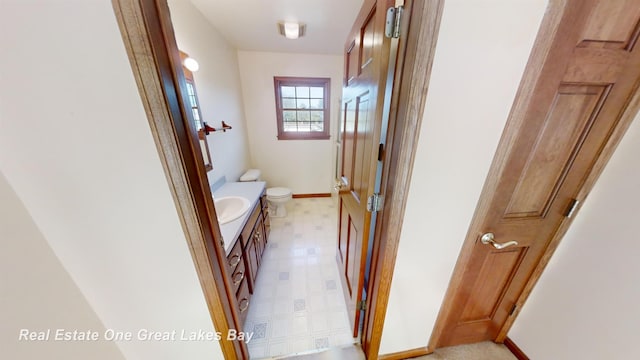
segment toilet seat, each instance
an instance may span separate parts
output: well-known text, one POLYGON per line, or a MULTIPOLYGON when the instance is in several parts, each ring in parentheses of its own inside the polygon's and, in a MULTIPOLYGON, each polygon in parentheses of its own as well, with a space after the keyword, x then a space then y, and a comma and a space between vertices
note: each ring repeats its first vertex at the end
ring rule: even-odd
POLYGON ((268 198, 270 198, 275 199, 288 197, 292 195, 291 190, 287 188, 279 187, 275 187, 273 188, 268 188, 266 192, 268 198))

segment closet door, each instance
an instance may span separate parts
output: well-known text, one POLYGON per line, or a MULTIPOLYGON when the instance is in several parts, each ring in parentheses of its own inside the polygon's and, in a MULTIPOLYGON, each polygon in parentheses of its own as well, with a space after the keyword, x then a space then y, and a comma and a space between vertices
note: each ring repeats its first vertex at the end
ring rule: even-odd
POLYGON ((624 114, 636 114, 639 103, 631 101, 640 85, 640 48, 637 43, 640 30, 640 0, 593 1, 589 0, 552 1, 543 22, 526 72, 487 180, 474 218, 453 276, 432 340, 439 347, 489 340, 502 340, 505 335, 504 325, 514 318, 532 286, 552 252, 549 246, 555 240, 554 246, 567 228, 576 207, 589 191, 592 171, 599 172, 609 152, 630 120, 620 121, 624 114))

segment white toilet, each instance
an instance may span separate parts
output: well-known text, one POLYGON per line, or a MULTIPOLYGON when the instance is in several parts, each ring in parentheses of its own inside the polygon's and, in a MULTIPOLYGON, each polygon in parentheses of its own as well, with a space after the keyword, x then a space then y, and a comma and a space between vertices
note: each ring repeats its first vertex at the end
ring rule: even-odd
MULTIPOLYGON (((271 217, 286 217, 287 213, 285 204, 292 199, 292 193, 290 189, 282 187, 274 187, 266 189, 266 196, 269 203, 269 212, 271 217)), ((240 182, 255 181, 259 181, 261 173, 259 169, 248 169, 240 178, 240 182)))
POLYGON ((287 213, 286 209, 285 204, 292 199, 292 193, 290 189, 282 187, 273 187, 266 190, 267 199, 269 203, 269 212, 272 217, 286 217, 287 213))

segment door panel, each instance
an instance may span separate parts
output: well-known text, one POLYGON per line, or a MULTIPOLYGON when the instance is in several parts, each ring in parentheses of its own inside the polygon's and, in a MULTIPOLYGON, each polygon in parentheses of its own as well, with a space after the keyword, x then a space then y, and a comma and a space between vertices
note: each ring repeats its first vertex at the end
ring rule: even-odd
POLYGON ((340 175, 344 186, 352 186, 350 181, 353 177, 354 161, 354 153, 356 137, 355 138, 356 133, 355 129, 356 125, 356 112, 355 99, 347 99, 344 103, 342 150, 342 166, 340 175))
POLYGON ((354 39, 350 44, 345 54, 345 75, 346 83, 349 84, 352 82, 359 73, 358 68, 359 68, 358 63, 358 58, 357 56, 358 52, 356 48, 356 43, 354 39))
POLYGON ((590 41, 597 42, 611 49, 620 48, 628 48, 632 41, 637 41, 638 19, 640 16, 640 8, 636 0, 616 0, 614 4, 610 4, 609 1, 601 1, 595 4, 595 8, 592 12, 585 28, 582 41, 590 41))
POLYGON ((349 232, 349 228, 350 224, 348 210, 347 212, 345 208, 341 203, 341 207, 339 209, 339 222, 338 253, 337 251, 338 262, 342 264, 346 264, 348 251, 347 253, 349 232))
POLYGON ((349 295, 350 298, 354 298, 357 296, 353 293, 357 291, 358 281, 359 277, 358 276, 359 267, 357 267, 357 252, 361 234, 360 233, 353 222, 349 221, 348 246, 348 254, 346 269, 346 278, 349 295))
POLYGON ((589 86, 561 85, 539 133, 534 146, 530 153, 518 182, 506 210, 505 217, 510 218, 533 217, 541 218, 545 216, 575 157, 594 120, 595 116, 607 87, 601 86, 589 86))
POLYGON ((375 17, 376 11, 375 7, 365 22, 363 26, 361 26, 361 48, 360 67, 359 76, 363 72, 366 67, 373 62, 374 58, 375 42, 375 17))
POLYGON ((475 281, 471 291, 474 294, 478 294, 479 298, 487 300, 486 301, 476 302, 471 301, 466 304, 461 313, 461 322, 467 323, 485 320, 492 318, 497 310, 496 305, 504 294, 504 291, 515 274, 526 250, 523 248, 518 248, 501 252, 492 252, 485 257, 478 274, 479 281, 475 281))
POLYGON ((372 126, 369 115, 369 95, 368 90, 357 97, 357 115, 355 127, 356 129, 356 139, 355 146, 353 150, 354 156, 352 175, 352 180, 350 189, 353 193, 353 198, 359 205, 367 196, 370 171, 370 158, 372 135, 372 126))
POLYGON ((482 194, 478 208, 454 273, 432 341, 438 347, 495 339, 510 316, 514 315, 514 307, 552 240, 566 221, 567 208, 581 194, 585 196, 582 188, 590 175, 640 83, 640 51, 634 49, 640 30, 640 0, 600 1, 569 1, 562 8, 547 12, 546 17, 562 14, 555 26, 557 31, 542 29, 536 44, 549 40, 551 45, 534 82, 535 86, 526 99, 517 99, 516 103, 528 104, 522 112, 512 111, 482 194), (484 233, 492 233, 497 243, 516 241, 517 245, 501 248, 481 242, 484 233))
POLYGON ((360 313, 357 305, 361 301, 365 268, 367 247, 370 233, 371 215, 366 209, 367 197, 374 192, 375 173, 378 162, 373 153, 380 138, 384 92, 377 89, 384 89, 386 79, 384 70, 388 68, 388 58, 390 41, 383 36, 386 9, 393 4, 389 0, 366 0, 353 27, 345 47, 345 79, 343 87, 342 152, 342 166, 340 170, 341 186, 339 194, 339 230, 336 256, 340 270, 344 293, 354 337, 358 336, 360 313))

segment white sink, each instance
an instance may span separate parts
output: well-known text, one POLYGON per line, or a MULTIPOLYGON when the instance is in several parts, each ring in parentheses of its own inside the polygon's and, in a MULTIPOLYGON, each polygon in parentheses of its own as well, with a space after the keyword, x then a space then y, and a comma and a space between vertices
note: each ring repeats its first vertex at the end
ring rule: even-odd
POLYGON ((230 196, 214 199, 214 204, 217 216, 218 221, 220 225, 225 224, 237 219, 243 215, 249 210, 250 204, 249 200, 247 198, 235 196, 230 196))

